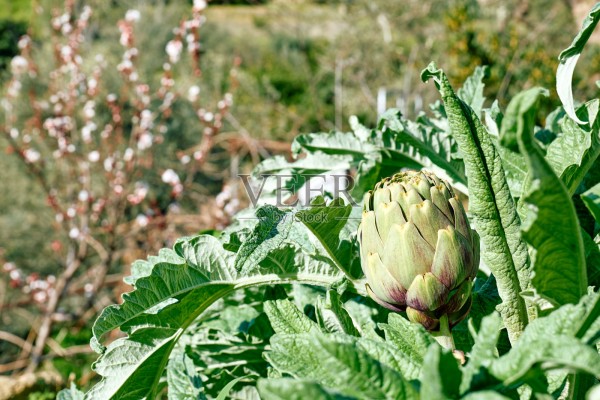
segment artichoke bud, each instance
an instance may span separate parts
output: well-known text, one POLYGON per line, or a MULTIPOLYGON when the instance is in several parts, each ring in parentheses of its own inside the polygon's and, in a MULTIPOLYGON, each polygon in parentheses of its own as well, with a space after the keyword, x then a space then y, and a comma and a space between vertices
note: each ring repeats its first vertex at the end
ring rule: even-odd
POLYGON ((447 315, 450 327, 464 319, 470 310, 472 285, 479 266, 479 236, 470 227, 465 211, 450 185, 429 171, 406 171, 384 179, 365 195, 362 219, 358 232, 362 268, 367 278, 367 292, 378 304, 395 311, 404 311, 412 322, 419 323, 429 330, 438 330, 440 318, 447 315))

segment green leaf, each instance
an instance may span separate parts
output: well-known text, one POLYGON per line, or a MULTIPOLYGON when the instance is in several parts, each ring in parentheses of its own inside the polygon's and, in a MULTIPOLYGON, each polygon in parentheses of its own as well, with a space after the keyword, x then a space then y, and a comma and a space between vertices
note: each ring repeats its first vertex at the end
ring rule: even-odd
POLYGON ((576 112, 580 115, 585 115, 589 122, 589 127, 581 127, 569 117, 562 118, 560 124, 562 132, 548 147, 546 156, 549 163, 566 186, 569 195, 573 195, 584 180, 589 171, 593 171, 594 166, 600 154, 600 120, 598 116, 600 100, 596 99, 581 106, 576 112))
POLYGON ((371 357, 366 351, 356 347, 356 339, 345 335, 317 334, 312 333, 292 335, 286 334, 274 336, 271 340, 272 350, 266 354, 267 359, 276 368, 282 372, 291 374, 297 378, 313 380, 325 386, 346 395, 362 398, 393 399, 417 399, 418 395, 412 385, 397 372, 371 357))
POLYGON ((475 392, 471 392, 460 398, 463 400, 508 400, 512 397, 508 397, 494 391, 479 391, 475 392))
MULTIPOLYGON (((312 175, 325 173, 334 170, 345 170, 350 168, 351 164, 352 158, 346 155, 331 155, 321 152, 309 153, 303 158, 291 162, 287 161, 285 157, 281 156, 277 156, 266 159, 259 164, 252 172, 252 176, 271 175, 281 173, 288 173, 295 172, 298 174, 303 174, 312 175)), ((302 185, 302 182, 297 182, 297 189, 302 185)))
POLYGON ((485 101, 484 90, 485 85, 482 81, 489 76, 489 68, 486 66, 477 66, 472 74, 464 82, 462 87, 457 92, 457 96, 471 108, 479 118, 481 116, 482 109, 485 101))
POLYGON ((313 381, 284 378, 276 379, 262 379, 258 381, 258 389, 262 399, 267 400, 303 400, 307 399, 316 400, 329 400, 342 399, 342 396, 334 395, 328 391, 319 384, 313 381))
POLYGON ((361 335, 355 326, 353 321, 347 310, 345 309, 338 293, 333 290, 328 290, 324 301, 321 297, 318 300, 316 308, 317 314, 317 320, 319 321, 320 325, 324 327, 326 332, 339 332, 358 337, 361 335))
POLYGON ((161 374, 178 339, 193 320, 217 300, 238 289, 255 286, 300 282, 329 287, 343 276, 323 255, 309 254, 301 245, 309 239, 294 237, 293 243, 284 243, 262 260, 257 268, 244 275, 234 267, 235 253, 225 250, 220 241, 212 236, 203 235, 179 240, 174 247, 178 263, 173 265, 171 256, 168 261, 155 263, 150 276, 136 280, 136 290, 123 296, 124 304, 107 307, 93 326, 94 337, 92 341, 96 348, 103 351, 100 341, 105 334, 117 328, 129 334, 127 338, 120 339, 110 344, 96 363, 95 368, 103 378, 86 396, 90 398, 109 398, 116 395, 131 398, 152 397, 161 374))
POLYGON ((61 390, 57 395, 56 400, 83 400, 84 398, 84 393, 77 389, 75 383, 71 382, 70 388, 61 390))
POLYGON ((362 271, 360 266, 359 249, 355 238, 357 229, 360 222, 360 208, 353 212, 353 208, 351 204, 346 205, 341 198, 334 200, 327 206, 323 197, 317 197, 311 204, 310 208, 299 211, 295 214, 296 219, 300 221, 313 233, 337 267, 351 279, 362 276, 362 271))
POLYGON ((421 390, 420 394, 423 399, 439 400, 454 399, 459 398, 459 386, 461 381, 462 373, 459 367, 458 362, 450 351, 443 349, 437 344, 432 344, 429 348, 424 362, 427 367, 423 369, 421 380, 421 390))
POLYGON ((563 335, 541 338, 534 342, 527 342, 526 346, 520 343, 507 354, 492 363, 489 371, 506 386, 514 385, 520 382, 528 382, 527 378, 530 370, 537 365, 547 368, 565 368, 592 374, 598 378, 600 377, 600 356, 596 350, 584 344, 576 338, 563 335))
POLYGON ((398 372, 407 380, 414 380, 419 378, 422 370, 423 364, 422 360, 414 359, 391 344, 384 342, 378 339, 361 338, 356 342, 356 347, 363 350, 376 360, 398 372))
POLYGON ((489 108, 483 109, 484 115, 484 119, 485 125, 488 130, 492 136, 499 136, 502 123, 504 116, 498 104, 498 100, 495 100, 489 108))
POLYGON ((140 278, 146 277, 150 275, 155 265, 166 261, 175 264, 181 263, 178 255, 171 249, 164 248, 159 250, 158 256, 149 256, 147 260, 137 260, 131 264, 131 276, 125 277, 124 282, 135 287, 135 282, 140 278))
POLYGON ((600 323, 600 294, 592 292, 582 297, 576 305, 570 304, 564 305, 546 316, 537 319, 528 326, 524 338, 525 341, 535 341, 542 338, 562 335, 576 337, 587 342, 598 332, 591 328, 600 323))
POLYGON ((595 242, 587 233, 582 231, 582 236, 584 244, 585 255, 586 259, 586 265, 588 281, 588 285, 596 288, 600 287, 600 247, 599 243, 595 242))
POLYGON ((595 348, 589 345, 590 341, 596 336, 600 325, 600 295, 596 293, 591 293, 582 298, 577 305, 568 304, 561 307, 547 316, 536 319, 526 329, 520 339, 509 353, 491 362, 489 370, 494 377, 502 381, 504 385, 515 385, 526 382, 534 376, 528 372, 536 365, 545 370, 556 368, 565 368, 585 372, 600 377, 600 356, 595 348))
MULTIPOLYGON (((220 242, 212 236, 199 236, 191 239, 184 238, 175 243, 175 248, 179 256, 177 264, 169 262, 156 263, 151 275, 137 280, 135 291, 123 295, 124 304, 110 306, 104 309, 93 326, 94 338, 98 344, 101 337, 107 333, 117 328, 127 332, 133 331, 130 327, 143 324, 143 320, 148 319, 154 320, 161 310, 156 307, 166 304, 180 308, 187 299, 187 295, 199 286, 210 286, 207 290, 201 292, 200 297, 211 304, 215 295, 219 297, 232 290, 230 280, 237 274, 233 267, 233 258, 234 254, 223 250, 220 242), (185 294, 180 300, 177 296, 181 293, 185 294)), ((178 322, 182 323, 181 319, 188 319, 188 315, 180 315, 178 322)), ((167 326, 167 320, 158 326, 167 326)))
POLYGON ((600 18, 600 3, 594 6, 584 21, 581 29, 569 47, 561 52, 559 56, 559 64, 556 75, 557 87, 556 85, 557 92, 565 110, 571 119, 580 124, 584 123, 576 117, 572 89, 572 78, 575 67, 583 48, 591 36, 600 18))
POLYGON ((502 320, 499 314, 494 312, 482 320, 479 330, 474 338, 475 343, 470 353, 469 361, 464 368, 460 388, 460 393, 465 393, 477 387, 477 375, 481 367, 487 367, 492 360, 498 357, 496 347, 500 334, 500 330, 502 326, 502 320))
POLYGON ((596 223, 600 224, 600 184, 598 184, 581 194, 581 198, 588 209, 596 221, 596 223))
POLYGON ((268 256, 271 251, 280 247, 288 238, 292 225, 292 219, 289 214, 273 206, 267 205, 257 210, 256 215, 260 222, 256 225, 251 237, 242 244, 237 253, 235 260, 235 268, 243 274, 247 274, 257 267, 268 256))
POLYGON ((462 321, 456 326, 452 328, 452 332, 456 348, 469 353, 475 342, 471 335, 472 329, 478 330, 484 318, 492 313, 501 302, 497 290, 495 279, 493 275, 486 279, 481 275, 476 279, 474 287, 472 291, 473 295, 471 310, 469 313, 469 318, 462 321))
MULTIPOLYGON (((569 317, 573 318, 580 314, 580 318, 573 323, 574 328, 576 328, 575 336, 581 339, 588 344, 592 345, 600 340, 600 294, 591 292, 580 301, 575 310, 570 313, 569 317)), ((562 312, 567 313, 569 309, 568 308, 562 312)), ((570 305, 562 307, 571 307, 570 305)))
POLYGON ((383 340, 376 332, 376 324, 374 319, 377 319, 381 312, 386 313, 386 311, 379 308, 372 307, 368 298, 362 297, 350 300, 344 303, 344 307, 350 315, 362 337, 374 339, 379 339, 383 340))
POLYGON ((224 387, 216 398, 216 400, 226 400, 228 397, 230 392, 237 383, 241 380, 247 377, 243 376, 235 379, 234 379, 230 382, 224 387))
POLYGON ((265 314, 258 311, 263 309, 262 301, 263 295, 270 288, 251 288, 238 291, 212 306, 186 330, 185 334, 179 339, 178 349, 185 345, 186 354, 194 361, 195 369, 202 379, 203 393, 209 398, 216 398, 226 386, 239 377, 246 378, 236 386, 235 395, 255 391, 255 378, 266 374, 268 363, 263 359, 262 354, 270 338, 274 333, 265 314))
POLYGON ((527 308, 524 300, 520 295, 521 291, 529 289, 531 276, 527 247, 520 234, 520 223, 516 208, 506 181, 504 170, 498 153, 487 131, 473 111, 455 95, 445 74, 432 63, 422 73, 422 79, 427 80, 433 77, 442 97, 451 129, 463 155, 469 187, 469 210, 473 217, 474 225, 481 238, 483 248, 482 257, 497 279, 498 292, 503 301, 500 308, 511 342, 515 342, 527 324, 528 320, 527 308))
POLYGON ((516 153, 500 146, 497 149, 500 155, 506 175, 506 179, 510 189, 511 195, 515 198, 522 197, 523 187, 527 180, 527 165, 525 159, 520 153, 516 153))
POLYGON ((569 375, 568 386, 568 398, 577 399, 581 399, 585 397, 587 392, 592 388, 597 381, 595 377, 589 374, 579 372, 569 375))
POLYGON ((182 350, 177 352, 172 355, 167 367, 167 374, 168 396, 168 400, 192 400, 205 399, 205 396, 201 393, 202 387, 202 382, 201 378, 196 372, 192 359, 182 350))
POLYGON ((313 331, 318 331, 318 326, 302 312, 290 301, 286 299, 270 301, 264 302, 264 310, 268 317, 272 327, 276 333, 286 333, 290 334, 299 333, 307 333, 313 331))
POLYGON ((85 400, 117 398, 125 400, 131 400, 149 397, 153 397, 159 379, 167 363, 170 354, 183 330, 157 327, 140 328, 126 338, 118 339, 110 344, 104 354, 94 363, 93 368, 103 379, 86 393, 85 400))
POLYGON ((390 109, 380 116, 378 127, 382 132, 381 146, 387 150, 393 159, 396 152, 412 155, 422 166, 432 169, 437 173, 441 172, 456 183, 466 185, 466 180, 463 163, 456 153, 456 141, 445 131, 433 126, 431 122, 423 116, 420 117, 420 123, 409 121, 403 118, 399 110, 390 109), (431 167, 438 166, 439 170, 431 167))
POLYGON ((517 94, 510 102, 505 113, 500 133, 500 141, 503 146, 508 148, 513 151, 518 151, 518 145, 517 138, 525 132, 534 132, 536 114, 540 96, 549 96, 548 90, 543 88, 535 87, 517 94))
POLYGON ((435 343, 435 340, 421 325, 412 323, 397 314, 391 313, 388 316, 388 324, 379 324, 379 326, 385 333, 386 341, 394 346, 398 351, 403 353, 405 357, 418 364, 422 364, 426 353, 431 344, 435 343))
POLYGON ((535 250, 534 275, 532 283, 537 293, 556 305, 575 303, 587 292, 587 278, 583 242, 576 212, 567 189, 546 161, 542 152, 534 140, 532 131, 520 131, 518 138, 520 150, 527 160, 532 181, 528 191, 524 194, 523 201, 528 207, 527 217, 522 227, 523 237, 535 250))
POLYGON ((329 133, 319 133, 303 134, 296 137, 292 143, 291 150, 293 154, 298 154, 303 151, 312 152, 320 151, 327 154, 336 155, 351 155, 357 158, 362 158, 366 153, 375 151, 375 146, 362 140, 352 132, 331 132, 329 133))

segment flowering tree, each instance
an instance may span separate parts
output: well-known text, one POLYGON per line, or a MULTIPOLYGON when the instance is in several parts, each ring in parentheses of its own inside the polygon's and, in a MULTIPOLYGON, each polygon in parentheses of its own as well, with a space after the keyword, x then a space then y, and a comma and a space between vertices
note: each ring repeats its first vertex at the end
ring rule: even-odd
POLYGON ((166 45, 166 59, 157 83, 138 68, 139 50, 136 46, 136 27, 142 16, 139 10, 129 10, 118 24, 123 55, 116 66, 103 55, 90 55, 90 37, 88 33, 92 10, 88 5, 78 10, 72 0, 66 0, 63 11, 53 11, 51 39, 37 41, 34 37, 24 36, 19 41, 20 54, 10 63, 11 74, 2 103, 4 118, 0 128, 8 143, 7 151, 17 157, 44 191, 48 206, 53 210, 56 233, 52 241, 57 275, 27 275, 10 260, 5 260, 4 268, 12 288, 20 293, 0 306, 4 311, 18 305, 28 305, 35 310, 30 333, 25 340, 9 332, 0 332, 0 340, 8 341, 21 348, 19 356, 11 362, 0 366, 0 372, 22 369, 35 370, 45 358, 87 352, 88 345, 65 349, 52 337, 55 323, 68 321, 82 326, 106 303, 118 298, 123 270, 119 266, 166 244, 175 236, 202 228, 225 224, 240 205, 231 186, 227 183, 217 199, 218 211, 204 221, 181 214, 180 202, 194 193, 194 185, 201 184, 200 176, 216 145, 234 152, 249 142, 231 134, 227 140, 216 140, 229 114, 236 82, 237 58, 231 61, 228 89, 214 105, 205 105, 209 100, 202 96, 199 85, 177 86, 178 77, 192 77, 196 81, 202 80, 200 30, 205 21, 206 1, 194 1, 190 15, 183 19, 166 45), (170 122, 175 118, 174 109, 180 102, 192 108, 198 118, 193 122, 198 134, 183 146, 177 144, 177 132, 170 130, 170 122), (52 65, 46 59, 47 43, 51 43, 52 65))

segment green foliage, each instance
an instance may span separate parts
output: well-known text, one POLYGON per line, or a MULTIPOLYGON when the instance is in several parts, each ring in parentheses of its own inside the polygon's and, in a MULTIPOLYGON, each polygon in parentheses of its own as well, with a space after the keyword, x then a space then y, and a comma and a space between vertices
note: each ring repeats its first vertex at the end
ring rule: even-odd
MULTIPOLYGON (((486 110, 483 89, 484 69, 477 69, 461 90, 454 91, 446 74, 431 63, 421 77, 434 80, 443 100, 432 105, 430 114, 410 120, 396 109, 383 114, 373 130, 351 119, 352 131, 299 135, 292 145, 294 159, 270 158, 258 165, 253 174, 258 183, 266 177, 259 203, 270 203, 280 195, 281 182, 290 196, 302 194, 307 174, 330 174, 351 169, 356 183, 348 199, 334 199, 327 193, 310 203, 281 208, 265 205, 242 212, 238 220, 219 237, 204 235, 183 238, 157 256, 135 264, 129 281, 135 289, 123 296, 123 304, 106 307, 94 325, 92 345, 100 355, 93 368, 103 379, 84 396, 88 399, 119 399, 153 398, 165 391, 170 399, 205 398, 251 398, 286 399, 313 397, 317 399, 426 399, 583 398, 600 380, 600 295, 598 291, 598 178, 597 174, 599 129, 596 99, 576 109, 566 100, 563 111, 549 114, 545 128, 536 126, 539 96, 546 92, 535 87, 514 97, 504 114, 496 101, 486 110), (429 332, 397 313, 388 313, 367 299, 359 265, 356 235, 361 196, 378 180, 401 168, 430 168, 448 177, 468 198, 470 220, 481 237, 483 262, 475 282, 473 304, 469 317, 455 328, 456 352, 444 351, 429 332), (106 345, 108 334, 119 328, 126 335, 106 345), (574 199, 581 201, 589 212, 577 212, 574 199), (278 183, 275 174, 287 174, 287 179, 278 183)), ((585 25, 580 37, 589 35, 585 25)), ((71 396, 80 396, 72 387, 71 396)))
POLYGON ((499 154, 489 134, 472 109, 456 96, 443 71, 437 69, 433 63, 423 72, 422 79, 426 80, 433 77, 442 97, 454 137, 458 142, 464 158, 469 187, 470 211, 473 216, 475 227, 481 238, 482 246, 487 250, 482 253, 483 262, 490 268, 497 280, 499 294, 503 301, 501 312, 512 343, 518 338, 528 321, 528 317, 524 299, 520 296, 520 292, 529 289, 529 258, 525 244, 520 236, 520 225, 514 201, 511 196, 499 154))
MULTIPOLYGON (((517 132, 520 151, 526 159, 529 166, 531 184, 522 199, 529 210, 523 225, 523 237, 535 250, 535 260, 533 284, 539 295, 556 304, 574 303, 586 292, 588 284, 581 231, 573 203, 565 186, 555 174, 535 141, 531 129, 521 129, 517 132)), ((528 94, 537 97, 536 93, 529 92, 528 94)))

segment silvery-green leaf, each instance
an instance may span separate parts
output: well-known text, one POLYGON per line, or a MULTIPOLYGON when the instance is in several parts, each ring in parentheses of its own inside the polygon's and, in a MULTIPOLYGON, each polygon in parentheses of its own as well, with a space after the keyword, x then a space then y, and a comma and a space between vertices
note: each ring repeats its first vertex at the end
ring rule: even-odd
POLYGON ((569 47, 561 52, 559 56, 559 64, 556 75, 557 87, 557 92, 569 117, 579 124, 585 123, 579 119, 575 113, 575 109, 572 90, 572 76, 577 62, 584 47, 600 19, 600 4, 596 4, 589 13, 584 21, 581 29, 569 47))
POLYGON ((533 314, 532 310, 528 309, 520 292, 530 289, 531 281, 531 268, 527 247, 520 234, 520 221, 508 186, 500 157, 491 137, 473 110, 456 96, 445 74, 432 63, 422 73, 422 80, 433 78, 442 97, 452 132, 462 153, 469 185, 469 205, 475 228, 481 237, 482 249, 482 259, 495 275, 499 294, 503 301, 500 308, 511 342, 515 342, 527 324, 529 318, 528 311, 533 314))

